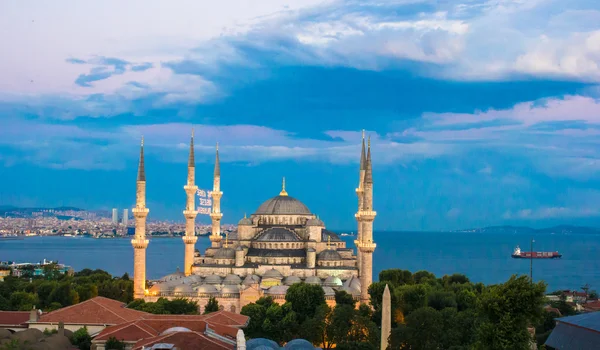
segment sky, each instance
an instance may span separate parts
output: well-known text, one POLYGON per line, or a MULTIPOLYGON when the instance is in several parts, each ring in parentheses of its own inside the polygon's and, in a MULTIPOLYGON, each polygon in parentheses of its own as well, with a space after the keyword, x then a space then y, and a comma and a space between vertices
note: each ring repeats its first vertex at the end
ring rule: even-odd
MULTIPOLYGON (((444 230, 499 225, 549 226, 559 224, 600 225, 600 3, 596 0, 500 0, 478 1, 381 0, 375 1, 260 0, 185 1, 135 0, 125 2, 60 0, 50 2, 0 1, 0 205, 56 207, 66 205, 90 209, 131 208, 135 201, 135 183, 141 135, 145 138, 148 219, 183 220, 188 149, 191 129, 195 127, 196 181, 199 188, 211 189, 216 142, 220 151, 223 223, 234 223, 281 190, 281 180, 285 175, 288 194, 302 201, 332 229, 354 230, 362 128, 372 140, 375 230, 444 230)), ((197 221, 209 222, 207 215, 197 221)))

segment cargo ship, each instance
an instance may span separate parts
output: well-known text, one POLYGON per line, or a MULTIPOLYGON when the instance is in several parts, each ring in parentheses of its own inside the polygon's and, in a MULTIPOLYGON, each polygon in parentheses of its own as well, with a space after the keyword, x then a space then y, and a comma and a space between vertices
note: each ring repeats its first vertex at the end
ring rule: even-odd
POLYGON ((514 252, 511 256, 513 257, 512 258, 535 259, 550 259, 561 258, 562 256, 563 255, 556 251, 554 252, 522 252, 519 246, 517 246, 514 251, 514 252))

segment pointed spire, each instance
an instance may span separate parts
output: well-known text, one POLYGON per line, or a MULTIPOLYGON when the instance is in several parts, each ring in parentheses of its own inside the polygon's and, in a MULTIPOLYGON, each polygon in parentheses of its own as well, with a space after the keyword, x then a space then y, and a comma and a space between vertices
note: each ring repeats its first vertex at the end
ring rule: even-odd
POLYGON ((192 128, 192 131, 190 145, 190 150, 189 154, 188 167, 195 167, 194 145, 194 128, 192 128))
POLYGON ((330 249, 331 236, 329 235, 328 234, 327 249, 330 249))
POLYGON ((220 177, 220 167, 218 142, 216 144, 216 154, 214 172, 214 176, 216 177, 220 177))
POLYGON ((365 131, 363 128, 362 133, 362 145, 360 163, 360 170, 365 170, 366 168, 365 148, 365 131))
POLYGON ((371 152, 371 143, 370 138, 369 136, 368 143, 368 147, 366 163, 365 172, 365 183, 371 183, 373 182, 372 173, 371 152))
POLYGON ((228 232, 225 232, 225 248, 228 248, 228 232))
POLYGON ((144 139, 142 135, 141 142, 140 157, 139 161, 138 172, 137 181, 146 181, 145 173, 144 158, 144 139))
POLYGON ((288 194, 285 189, 285 177, 283 177, 282 182, 282 189, 279 195, 282 196, 288 196, 288 194))

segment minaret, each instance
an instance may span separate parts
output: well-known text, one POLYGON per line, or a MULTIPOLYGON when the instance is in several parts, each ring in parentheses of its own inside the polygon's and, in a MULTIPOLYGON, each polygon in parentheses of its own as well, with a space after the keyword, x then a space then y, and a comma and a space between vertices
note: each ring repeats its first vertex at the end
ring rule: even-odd
POLYGON ((358 246, 361 256, 360 276, 361 288, 361 302, 366 304, 369 300, 368 288, 372 282, 372 255, 377 245, 373 242, 373 223, 376 213, 373 209, 373 189, 372 166, 371 156, 370 137, 368 143, 368 148, 366 160, 363 193, 363 205, 358 214, 362 223, 362 228, 361 239, 358 246))
MULTIPOLYGON (((355 190, 357 194, 358 200, 358 210, 355 216, 357 220, 357 238, 354 242, 357 247, 362 238, 362 221, 360 216, 360 212, 363 206, 364 180, 366 167, 365 144, 365 133, 363 128, 362 135, 362 144, 360 160, 359 181, 358 187, 355 190)), ((360 276, 361 258, 361 254, 360 249, 357 249, 357 265, 359 268, 359 274, 360 276)))
POLYGON ((212 222, 212 227, 210 239, 212 243, 212 248, 219 248, 222 238, 220 234, 220 221, 223 215, 222 215, 220 207, 220 200, 223 194, 220 190, 220 167, 218 147, 218 142, 216 148, 216 154, 214 172, 214 176, 212 196, 213 200, 212 207, 212 211, 210 215, 212 222))
POLYGON ((190 149, 188 163, 188 170, 187 183, 184 187, 187 197, 186 207, 183 213, 186 221, 185 234, 183 237, 185 247, 184 266, 184 271, 186 277, 192 274, 192 267, 194 260, 195 245, 197 238, 195 235, 195 220, 198 212, 195 209, 195 195, 198 187, 195 184, 195 168, 194 145, 194 131, 192 128, 192 134, 190 144, 190 149))
POLYGON ((149 210, 146 206, 146 181, 144 163, 144 140, 142 136, 139 165, 137 178, 136 199, 136 206, 132 210, 135 220, 135 236, 131 242, 134 249, 134 299, 144 298, 146 281, 145 277, 146 251, 149 242, 146 238, 146 220, 149 210))
POLYGON ((383 295, 382 304, 382 311, 381 334, 381 350, 387 350, 388 344, 388 340, 391 333, 391 297, 388 285, 386 284, 383 295))

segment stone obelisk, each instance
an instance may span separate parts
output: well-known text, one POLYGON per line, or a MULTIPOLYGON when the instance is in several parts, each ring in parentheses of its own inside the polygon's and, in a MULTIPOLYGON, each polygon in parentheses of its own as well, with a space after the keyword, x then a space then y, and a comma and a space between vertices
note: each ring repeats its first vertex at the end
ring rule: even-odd
POLYGON ((146 281, 145 277, 146 249, 150 241, 146 239, 146 220, 149 210, 146 206, 146 182, 144 162, 144 140, 142 136, 137 180, 136 197, 136 206, 132 210, 135 220, 135 235, 131 242, 134 249, 134 299, 142 299, 145 295, 145 287, 146 281))
POLYGON ((388 346, 388 340, 391 333, 391 298, 389 289, 387 283, 383 294, 382 309, 381 337, 381 350, 386 350, 388 346))
POLYGON ((188 163, 188 170, 187 183, 184 187, 187 197, 186 208, 183 212, 186 221, 185 232, 183 239, 185 247, 184 264, 184 273, 186 277, 192 274, 192 268, 194 261, 195 244, 197 240, 195 233, 195 220, 198 212, 195 209, 195 195, 198 188, 195 184, 195 169, 194 146, 194 132, 193 129, 190 144, 190 149, 188 163))

